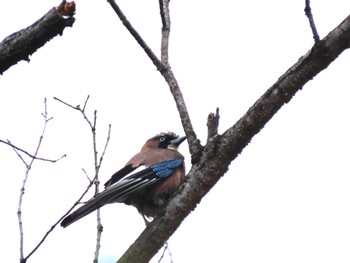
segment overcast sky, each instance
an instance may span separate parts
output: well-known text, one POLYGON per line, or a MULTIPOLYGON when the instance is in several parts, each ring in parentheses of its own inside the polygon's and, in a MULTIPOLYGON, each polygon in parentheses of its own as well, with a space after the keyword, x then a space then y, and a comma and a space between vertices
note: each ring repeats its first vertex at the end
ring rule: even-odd
MULTIPOLYGON (((350 54, 347 50, 333 63, 304 87, 289 104, 284 106, 231 165, 228 172, 186 219, 169 241, 174 262, 350 262, 350 213, 349 122, 350 54)), ((146 139, 162 131, 173 131, 179 134, 184 134, 173 99, 165 82, 148 58, 123 26, 106 1, 76 1, 76 22, 72 28, 65 29, 63 36, 53 39, 31 57, 30 63, 22 62, 6 71, 0 78, 0 104, 1 120, 0 139, 8 139, 21 148, 34 152, 43 124, 44 98, 47 98, 48 114, 54 118, 48 124, 39 156, 55 159, 66 153, 66 158, 57 163, 35 162, 29 177, 23 203, 24 237, 25 255, 29 253, 50 227, 79 197, 89 183, 81 168, 92 177, 94 172, 91 133, 84 119, 76 112, 53 99, 54 96, 74 105, 82 105, 89 94, 87 113, 93 120, 93 110, 98 110, 98 147, 101 154, 106 139, 108 124, 112 125, 111 140, 100 173, 102 184, 134 154, 139 151, 146 139)), ((172 27, 170 49, 170 63, 184 95, 194 128, 204 144, 206 137, 206 118, 216 107, 220 108, 220 133, 233 125, 266 90, 313 45, 313 38, 304 11, 304 1, 241 1, 171 0, 172 27)), ((17 219, 18 197, 26 168, 11 148, 0 143, 0 163, 2 214, 0 221, 0 236, 1 258, 3 262, 19 262, 19 233, 17 219)), ((28 262, 92 262, 96 233, 96 215, 92 214, 65 229, 58 227, 28 262)), ((117 204, 104 207, 101 212, 104 229, 102 238, 101 263, 115 262, 144 229, 143 220, 133 207, 117 204)), ((33 23, 59 2, 51 0, 24 1, 5 1, 0 8, 0 39, 33 23)), ((154 51, 159 54, 161 26, 157 1, 135 0, 117 1, 129 19, 154 51)), ((350 14, 350 2, 346 0, 318 1, 310 1, 321 39, 350 14)), ((187 172, 190 168, 188 148, 185 142, 179 149, 186 156, 187 172)), ((158 262, 159 255, 151 262, 158 262)))

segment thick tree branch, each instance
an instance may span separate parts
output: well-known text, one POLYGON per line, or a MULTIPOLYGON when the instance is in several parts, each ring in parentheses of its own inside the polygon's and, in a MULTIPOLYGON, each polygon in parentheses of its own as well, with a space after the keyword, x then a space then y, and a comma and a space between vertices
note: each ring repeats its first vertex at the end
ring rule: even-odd
POLYGON ((37 49, 41 47, 57 35, 62 35, 65 28, 72 26, 75 20, 73 17, 75 10, 75 3, 73 2, 68 3, 64 0, 58 7, 52 9, 40 19, 30 26, 24 29, 12 34, 4 39, 0 44, 0 75, 9 68, 22 60, 29 61, 29 56, 33 54, 37 49))
POLYGON ((283 75, 278 80, 247 112, 237 123, 222 134, 211 137, 204 149, 199 162, 193 165, 187 177, 187 180, 166 207, 147 227, 135 242, 129 248, 119 261, 119 263, 130 262, 148 262, 176 230, 180 225, 183 220, 196 206, 207 193, 226 172, 230 164, 247 145, 254 135, 258 133, 263 127, 284 104, 289 102, 298 90, 302 89, 305 84, 328 66, 333 61, 346 49, 350 48, 350 15, 336 28, 320 41, 305 55, 301 58, 283 75))

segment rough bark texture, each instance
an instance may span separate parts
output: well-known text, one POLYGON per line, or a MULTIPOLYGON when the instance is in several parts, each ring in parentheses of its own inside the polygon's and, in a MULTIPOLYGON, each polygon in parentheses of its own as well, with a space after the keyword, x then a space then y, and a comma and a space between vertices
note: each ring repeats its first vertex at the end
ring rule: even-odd
POLYGON ((4 39, 0 44, 0 74, 1 74, 13 65, 22 60, 29 61, 29 56, 33 54, 37 49, 41 47, 55 36, 63 34, 63 30, 67 27, 71 27, 75 20, 72 16, 74 15, 75 7, 75 2, 67 3, 64 0, 59 7, 53 8, 39 20, 32 25, 24 29, 14 33, 4 39))
POLYGON ((129 262, 148 262, 163 245, 179 226, 183 220, 196 206, 206 194, 226 172, 230 164, 251 140, 284 104, 290 101, 297 91, 302 89, 305 84, 324 69, 346 49, 350 47, 350 15, 336 28, 323 39, 317 42, 307 54, 302 57, 270 88, 266 91, 237 123, 228 129, 221 135, 217 134, 218 114, 210 114, 208 120, 209 136, 205 147, 198 156, 198 160, 194 163, 187 177, 187 181, 166 207, 149 225, 118 262, 122 263, 129 262))

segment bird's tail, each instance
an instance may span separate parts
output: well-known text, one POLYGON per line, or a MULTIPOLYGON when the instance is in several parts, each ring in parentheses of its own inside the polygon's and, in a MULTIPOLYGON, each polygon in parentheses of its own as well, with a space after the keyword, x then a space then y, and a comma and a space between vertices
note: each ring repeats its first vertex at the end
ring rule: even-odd
POLYGON ((62 227, 66 227, 78 220, 107 204, 118 202, 123 202, 126 200, 129 187, 133 181, 131 183, 127 180, 122 180, 121 183, 112 185, 112 186, 107 188, 103 191, 98 194, 87 202, 82 206, 72 213, 62 220, 61 224, 62 227))
POLYGON ((93 198, 85 204, 72 213, 62 220, 61 225, 62 227, 66 227, 78 220, 82 218, 96 210, 104 205, 105 203, 98 202, 100 201, 99 198, 93 198))

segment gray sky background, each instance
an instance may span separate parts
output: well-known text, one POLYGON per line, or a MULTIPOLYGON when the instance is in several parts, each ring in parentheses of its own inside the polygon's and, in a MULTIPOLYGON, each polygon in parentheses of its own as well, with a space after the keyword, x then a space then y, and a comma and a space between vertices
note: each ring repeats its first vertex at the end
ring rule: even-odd
MULTIPOLYGON (((326 70, 305 86, 266 126, 231 165, 229 171, 183 223, 168 242, 175 262, 350 262, 350 215, 349 120, 350 54, 347 50, 326 70)), ((32 55, 30 63, 22 62, 6 71, 0 78, 1 139, 8 139, 18 146, 33 153, 42 130, 43 120, 44 98, 47 98, 49 115, 54 117, 48 125, 40 156, 54 159, 66 153, 68 157, 55 164, 36 161, 29 177, 23 204, 23 214, 25 237, 25 255, 33 248, 54 222, 76 201, 88 184, 83 168, 93 177, 93 162, 91 134, 87 125, 79 113, 53 100, 54 96, 74 105, 82 105, 89 94, 87 112, 92 120, 94 109, 98 111, 98 145, 100 154, 104 145, 109 123, 113 124, 111 139, 100 173, 101 183, 105 181, 140 149, 145 140, 157 133, 168 130, 183 134, 177 111, 167 85, 148 58, 122 25, 106 1, 77 1, 76 24, 32 55)), ((234 124, 263 93, 291 66, 313 46, 313 39, 304 11, 304 1, 217 1, 195 0, 191 1, 171 0, 172 25, 170 49, 170 63, 183 92, 195 130, 204 144, 206 137, 206 119, 208 114, 220 108, 220 133, 234 124)), ((0 245, 3 262, 17 262, 19 257, 19 234, 16 214, 20 187, 26 169, 12 149, 2 144, 0 148, 0 173, 3 185, 0 196, 3 201, 0 229, 0 245)), ((28 262, 92 262, 96 231, 96 216, 92 214, 66 229, 58 228, 50 235, 45 243, 28 262)), ((135 208, 117 204, 104 207, 101 212, 104 229, 102 238, 101 263, 115 262, 145 227, 135 208)), ((28 1, 5 1, 0 9, 0 39, 33 23, 59 2, 51 0, 28 1)), ((159 54, 161 26, 157 1, 131 0, 117 1, 129 19, 155 52, 159 54)), ((317 27, 322 38, 350 14, 350 2, 346 0, 311 1, 317 27)), ((180 148, 187 158, 187 171, 190 167, 188 149, 185 143, 180 148)), ((158 262, 158 256, 151 262, 158 262)))

